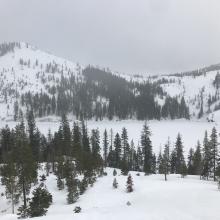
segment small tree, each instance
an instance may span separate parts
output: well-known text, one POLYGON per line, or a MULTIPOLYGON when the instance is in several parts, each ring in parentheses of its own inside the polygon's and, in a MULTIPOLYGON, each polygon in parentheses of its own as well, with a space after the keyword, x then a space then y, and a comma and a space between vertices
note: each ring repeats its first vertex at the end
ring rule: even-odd
POLYGON ((114 189, 118 188, 118 183, 115 177, 113 183, 113 188, 116 188, 114 189))
POLYGON ((131 176, 130 173, 127 179, 127 187, 126 185, 127 191, 128 193, 133 192, 133 181, 131 176))
POLYGON ((113 171, 113 176, 116 176, 117 174, 117 172, 115 168, 113 171))
POLYGON ((48 191, 46 188, 39 187, 34 190, 32 199, 29 204, 29 206, 28 213, 30 217, 36 217, 46 215, 47 210, 51 204, 52 202, 52 196, 48 191))
POLYGON ((59 177, 57 179, 57 186, 59 190, 63 190, 64 188, 64 184, 63 180, 59 177))
POLYGON ((42 182, 46 181, 46 176, 44 174, 40 176, 40 181, 42 182))
POLYGON ((68 190, 67 200, 68 204, 72 204, 76 202, 78 199, 79 198, 78 181, 75 177, 71 176, 73 177, 69 177, 66 179, 66 183, 68 190))

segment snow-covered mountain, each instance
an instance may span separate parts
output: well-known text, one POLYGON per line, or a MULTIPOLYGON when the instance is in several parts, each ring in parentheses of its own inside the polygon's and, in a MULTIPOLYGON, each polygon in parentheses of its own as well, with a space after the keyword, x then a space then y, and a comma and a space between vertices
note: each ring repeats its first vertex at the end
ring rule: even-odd
MULTIPOLYGON (((65 83, 67 83, 61 80, 66 78, 71 84, 72 77, 74 78, 74 82, 79 84, 83 82, 85 77, 82 73, 83 66, 42 51, 26 43, 10 43, 0 45, 0 115, 1 119, 13 119, 16 111, 20 109, 25 110, 27 107, 25 100, 34 98, 34 94, 42 94, 41 100, 51 98, 54 94, 57 99, 57 86, 65 83), (48 97, 43 98, 43 94, 47 94, 48 97)), ((215 65, 210 67, 186 73, 167 75, 160 75, 151 77, 137 76, 130 76, 117 73, 113 73, 113 74, 125 79, 129 82, 133 82, 144 83, 149 82, 158 86, 163 89, 163 93, 155 94, 156 101, 160 106, 164 105, 167 96, 176 98, 180 101, 183 96, 190 111, 191 118, 195 118, 202 117, 211 119, 215 113, 220 108, 219 93, 220 78, 218 72, 220 65, 215 65)), ((100 105, 109 105, 109 99, 105 97, 96 97, 96 102, 100 105)), ((53 114, 52 110, 45 107, 44 111, 48 111, 50 115, 53 114)), ((72 92, 67 90, 65 93, 71 95, 72 92)), ((138 91, 136 91, 136 95, 138 95, 138 91)), ((38 96, 36 99, 40 99, 38 96)), ((97 103, 95 108, 97 108, 97 103)))
POLYGON ((219 97, 219 73, 218 69, 219 67, 217 64, 216 69, 218 70, 205 71, 198 73, 193 72, 190 74, 180 74, 174 75, 158 76, 152 80, 155 81, 159 81, 161 86, 165 92, 166 92, 172 97, 176 97, 174 96, 180 97, 184 96, 185 100, 188 105, 190 109, 191 116, 194 118, 200 116, 198 117, 207 116, 211 121, 214 114, 213 113, 218 111, 220 106, 219 107, 220 102, 219 97))
POLYGON ((0 47, 0 113, 0 117, 3 118, 9 117, 10 119, 14 114, 14 104, 16 100, 19 100, 19 97, 27 92, 34 94, 38 92, 45 92, 50 95, 48 88, 60 83, 61 76, 68 76, 73 75, 80 79, 81 79, 81 69, 80 65, 58 57, 46 52, 44 52, 26 43, 13 43, 9 44, 7 43, 3 53, 3 48, 0 47))

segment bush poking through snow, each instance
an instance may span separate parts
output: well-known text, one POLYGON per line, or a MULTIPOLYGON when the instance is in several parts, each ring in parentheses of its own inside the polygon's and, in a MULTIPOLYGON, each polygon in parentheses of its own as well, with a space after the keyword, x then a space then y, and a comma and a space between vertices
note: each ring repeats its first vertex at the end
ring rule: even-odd
POLYGON ((113 183, 113 188, 116 188, 114 189, 118 188, 118 183, 116 179, 117 178, 114 178, 113 183))
POLYGON ((74 210, 73 209, 74 213, 80 213, 82 209, 81 208, 80 206, 76 206, 74 210))
POLYGON ((133 192, 133 181, 131 176, 130 173, 127 179, 127 184, 126 188, 128 193, 133 192))
POLYGON ((44 174, 40 176, 40 181, 42 182, 46 181, 46 176, 44 174))
POLYGON ((117 172, 115 168, 113 171, 113 176, 116 176, 117 174, 117 172))

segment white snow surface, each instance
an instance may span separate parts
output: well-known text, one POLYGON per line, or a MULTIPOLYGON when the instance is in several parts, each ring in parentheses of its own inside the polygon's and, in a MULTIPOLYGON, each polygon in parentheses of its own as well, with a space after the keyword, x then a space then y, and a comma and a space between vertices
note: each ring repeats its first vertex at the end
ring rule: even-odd
MULTIPOLYGON (((50 207, 46 216, 36 218, 40 220, 59 220, 61 219, 70 220, 74 219, 79 220, 104 220, 102 219, 111 220, 119 219, 136 220, 208 220, 220 220, 219 206, 220 200, 220 192, 217 188, 217 184, 211 181, 199 180, 198 176, 188 176, 184 179, 177 175, 169 175, 166 183, 163 175, 157 175, 145 176, 142 172, 138 177, 135 172, 131 172, 134 184, 134 190, 131 194, 126 192, 126 183, 127 177, 120 175, 119 170, 116 178, 119 184, 118 189, 113 189, 112 184, 114 178, 112 173, 113 169, 107 168, 108 176, 98 178, 98 181, 83 194, 76 203, 72 205, 68 205, 66 201, 67 190, 59 191, 56 186, 56 177, 52 174, 46 179, 46 185, 53 198, 53 203, 50 207), (73 210, 77 205, 82 208, 82 213, 74 213, 73 210), (126 204, 128 201, 132 204, 129 206, 126 204)), ((1 196, 0 205, 0 211, 7 209, 6 213, 0 213, 0 220, 15 220, 18 216, 10 214, 10 206, 1 196)), ((0 185, 0 193, 4 190, 0 185)))

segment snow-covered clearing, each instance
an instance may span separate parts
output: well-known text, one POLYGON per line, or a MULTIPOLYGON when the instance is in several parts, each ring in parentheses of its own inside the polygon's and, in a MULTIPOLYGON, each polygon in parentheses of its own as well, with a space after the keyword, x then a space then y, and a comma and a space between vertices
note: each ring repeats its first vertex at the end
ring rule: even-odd
MULTIPOLYGON (((196 146, 198 140, 203 141, 204 133, 206 129, 210 133, 212 128, 215 126, 220 133, 220 123, 211 123, 204 121, 192 121, 180 119, 171 121, 170 120, 154 121, 148 121, 152 134, 151 141, 152 139, 153 147, 156 154, 161 149, 167 141, 169 136, 172 144, 175 142, 178 132, 182 135, 184 146, 185 154, 187 154, 189 149, 196 146)), ((134 141, 136 147, 140 139, 141 131, 144 123, 144 121, 131 120, 117 121, 112 121, 104 120, 102 121, 88 121, 87 124, 89 130, 99 128, 101 139, 105 128, 107 129, 110 139, 110 129, 114 130, 113 131, 113 136, 118 132, 121 134, 122 127, 127 127, 129 139, 134 141)), ((49 128, 52 133, 58 130, 59 124, 59 120, 53 120, 55 121, 48 122, 38 121, 37 125, 41 132, 47 135, 49 128)), ((14 127, 16 123, 11 121, 8 122, 4 121, 0 121, 0 128, 4 127, 7 123, 10 127, 14 127)), ((71 127, 74 122, 70 122, 71 127)))
MULTIPOLYGON (((217 188, 217 184, 211 181, 199 180, 199 177, 193 176, 189 176, 183 179, 178 175, 169 175, 166 183, 163 175, 157 175, 145 176, 142 172, 140 176, 136 176, 136 172, 131 172, 134 182, 134 192, 130 193, 126 193, 125 188, 127 177, 119 175, 116 177, 119 184, 119 189, 113 189, 112 184, 113 180, 112 169, 108 168, 108 176, 100 178, 98 180, 93 187, 88 189, 85 194, 81 196, 77 203, 70 205, 66 205, 66 190, 58 191, 56 184, 56 178, 54 175, 50 175, 47 179, 46 184, 53 197, 53 203, 49 209, 47 214, 48 215, 37 219, 48 220, 58 220, 62 219, 68 220, 73 219, 80 220, 84 220, 88 219, 93 220, 113 220, 117 219, 138 220, 205 220, 219 220, 220 218, 219 206, 220 202, 220 193, 217 188), (78 214, 73 213, 74 206, 79 206, 82 208, 82 212, 78 214), (129 201, 131 202, 131 206, 125 205, 129 201)), ((0 213, 0 220, 14 220, 18 216, 4 213, 0 213)), ((1 210, 3 209, 5 202, 1 196, 0 204, 1 210)), ((0 185, 0 192, 4 188, 0 185)), ((6 212, 10 213, 10 209, 6 212)))

